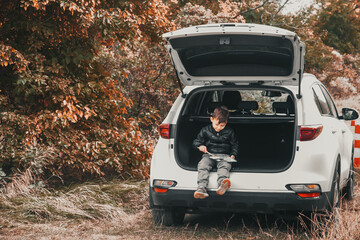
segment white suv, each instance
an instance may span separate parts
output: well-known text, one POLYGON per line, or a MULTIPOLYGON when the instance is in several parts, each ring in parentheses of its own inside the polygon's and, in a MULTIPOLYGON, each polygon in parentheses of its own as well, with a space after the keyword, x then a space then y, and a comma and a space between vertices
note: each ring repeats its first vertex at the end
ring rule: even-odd
POLYGON ((358 118, 358 114, 355 110, 347 108, 342 109, 342 115, 338 115, 334 102, 325 87, 313 75, 303 74, 305 46, 294 32, 274 27, 254 24, 234 24, 212 24, 191 27, 167 33, 163 35, 179 80, 186 86, 175 102, 159 130, 161 136, 154 151, 151 164, 149 198, 155 224, 171 225, 183 222, 185 213, 191 213, 216 210, 238 212, 300 212, 330 210, 339 204, 341 192, 350 200, 353 195, 353 136, 345 121, 358 118), (203 199, 194 199, 194 192, 197 188, 197 166, 202 154, 199 150, 193 148, 192 143, 202 127, 210 124, 210 117, 213 110, 218 105, 226 105, 230 111, 228 125, 235 131, 239 144, 239 154, 230 174, 231 188, 222 196, 216 194, 217 184, 216 168, 211 172, 207 189, 210 197, 203 199))

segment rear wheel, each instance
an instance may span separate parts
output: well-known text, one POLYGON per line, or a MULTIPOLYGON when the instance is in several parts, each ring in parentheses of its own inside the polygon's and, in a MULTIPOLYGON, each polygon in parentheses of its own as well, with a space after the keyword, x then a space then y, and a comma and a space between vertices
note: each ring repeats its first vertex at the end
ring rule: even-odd
POLYGON ((354 196, 354 190, 353 192, 354 186, 354 177, 353 164, 351 164, 350 172, 350 176, 348 180, 347 184, 344 188, 342 192, 342 195, 348 200, 352 200, 354 196))
POLYGON ((172 208, 168 207, 170 208, 156 208, 152 209, 152 214, 155 225, 162 225, 169 226, 182 224, 184 219, 185 213, 184 209, 176 208, 172 208))
POLYGON ((335 169, 334 176, 333 178, 331 192, 329 202, 330 200, 330 206, 329 211, 333 212, 334 210, 340 206, 340 196, 341 198, 340 189, 340 185, 339 183, 340 179, 339 168, 338 165, 335 169))

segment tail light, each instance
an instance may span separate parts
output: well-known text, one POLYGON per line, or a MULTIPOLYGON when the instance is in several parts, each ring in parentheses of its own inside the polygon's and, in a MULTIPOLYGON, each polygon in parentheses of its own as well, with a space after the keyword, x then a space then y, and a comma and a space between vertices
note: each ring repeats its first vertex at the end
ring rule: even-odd
POLYGON ((297 195, 303 198, 316 198, 320 196, 322 194, 319 192, 315 192, 317 193, 297 193, 297 195))
POLYGON ((319 136, 322 131, 323 127, 322 125, 318 125, 314 126, 301 126, 300 131, 300 141, 308 141, 313 140, 319 136))
POLYGON ((176 186, 177 182, 176 181, 168 180, 154 180, 154 184, 153 182, 154 187, 154 191, 158 193, 163 193, 167 192, 170 187, 172 187, 176 186))
POLYGON ((161 124, 158 129, 160 136, 165 139, 169 139, 170 137, 170 126, 172 125, 168 124, 161 124))
POLYGON ((304 198, 316 198, 320 196, 321 194, 321 189, 319 185, 317 184, 290 184, 286 185, 286 188, 295 192, 299 197, 304 198))

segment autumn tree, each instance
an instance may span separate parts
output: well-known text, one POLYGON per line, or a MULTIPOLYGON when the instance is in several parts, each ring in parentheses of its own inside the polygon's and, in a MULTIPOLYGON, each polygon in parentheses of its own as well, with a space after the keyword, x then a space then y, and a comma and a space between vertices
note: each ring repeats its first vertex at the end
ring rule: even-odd
MULTIPOLYGON (((122 46, 132 47, 128 39, 140 39, 144 42, 159 42, 160 33, 171 29, 171 25, 165 16, 167 7, 160 1, 125 1, 71 0, 20 0, 10 1, 0 0, 0 37, 0 162, 1 166, 6 172, 31 166, 46 171, 47 175, 63 176, 81 179, 85 176, 98 176, 110 172, 116 172, 123 175, 147 175, 147 162, 153 147, 141 133, 136 120, 128 117, 128 111, 134 102, 124 96, 122 86, 112 77, 98 57, 104 50, 116 43, 122 46)), ((127 56, 125 52, 121 57, 127 56)))
POLYGON ((318 18, 318 24, 315 28, 319 34, 324 34, 324 43, 336 49, 340 52, 349 54, 354 53, 359 53, 360 43, 360 1, 356 0, 317 0, 320 7, 318 18))
POLYGON ((359 12, 358 5, 358 1, 354 0, 350 1, 333 0, 325 1, 319 0, 317 5, 313 5, 296 15, 291 17, 289 29, 296 32, 306 44, 306 71, 315 74, 328 88, 334 97, 338 98, 355 94, 360 90, 359 83, 360 79, 358 47, 358 38, 356 37, 359 33, 358 28, 359 18, 357 12, 359 12), (354 34, 354 36, 349 35, 354 34))

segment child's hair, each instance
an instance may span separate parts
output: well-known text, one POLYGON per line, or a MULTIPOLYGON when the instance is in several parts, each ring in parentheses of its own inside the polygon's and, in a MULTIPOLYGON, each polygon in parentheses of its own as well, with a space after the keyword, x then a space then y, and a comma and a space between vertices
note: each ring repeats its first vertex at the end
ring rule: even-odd
POLYGON ((212 116, 213 118, 217 118, 219 121, 219 123, 227 122, 229 117, 229 111, 227 107, 223 106, 220 106, 215 108, 212 116))

